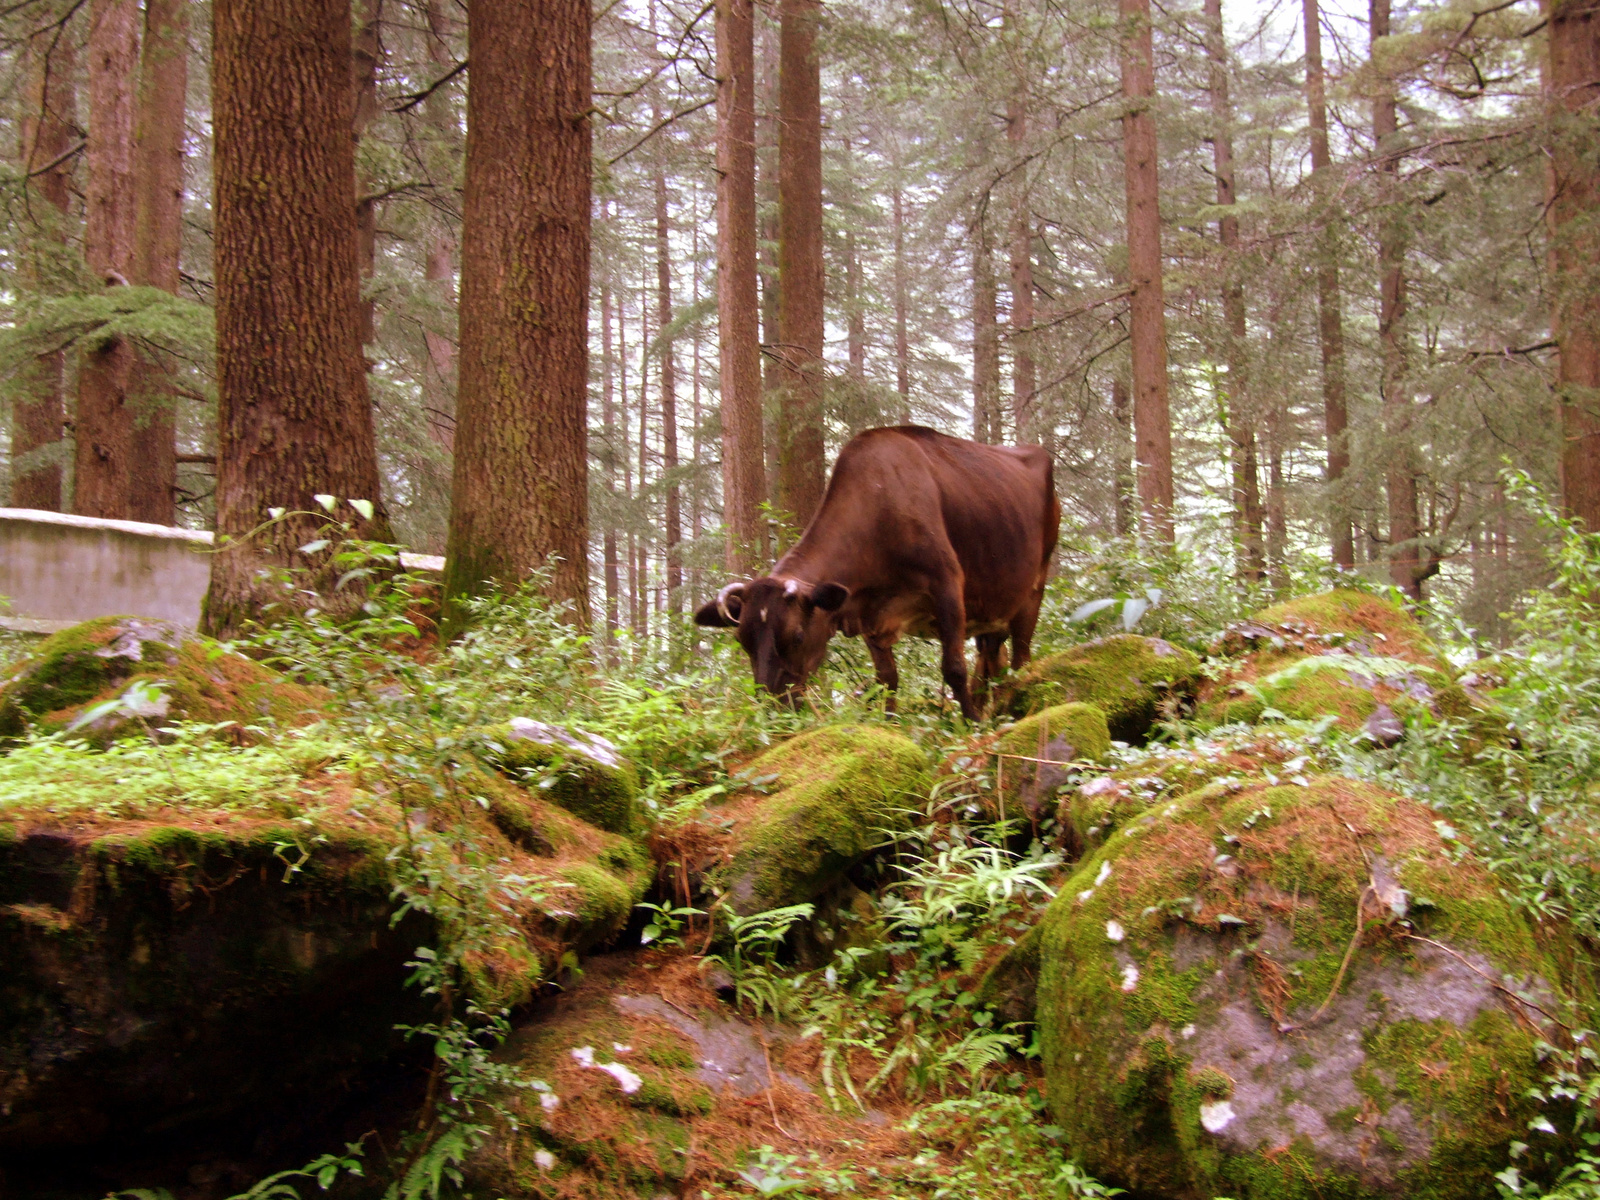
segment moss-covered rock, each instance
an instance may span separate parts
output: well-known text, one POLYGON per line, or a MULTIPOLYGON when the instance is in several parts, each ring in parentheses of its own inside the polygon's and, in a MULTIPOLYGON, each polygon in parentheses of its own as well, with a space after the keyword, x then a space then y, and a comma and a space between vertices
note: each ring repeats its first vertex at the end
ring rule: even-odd
POLYGON ((1036 818, 1051 806, 1057 790, 1068 778, 1067 763, 1100 760, 1110 751, 1110 736, 1105 715, 1098 707, 1082 703, 1070 703, 1049 708, 1017 723, 999 738, 993 749, 997 760, 996 787, 1010 814, 1036 818))
POLYGON ((647 952, 602 962, 509 1039, 499 1056, 539 1083, 503 1098, 516 1123, 497 1119, 489 1139, 467 1164, 467 1186, 475 1195, 640 1200, 683 1193, 690 1178, 733 1178, 746 1153, 771 1138, 771 1112, 804 1105, 809 1120, 832 1124, 802 1078, 784 1071, 771 1029, 755 1030, 717 1004, 690 961, 647 952))
POLYGON ((0 739, 19 737, 30 724, 47 733, 69 728, 92 709, 126 695, 131 700, 80 725, 76 732, 101 746, 121 736, 140 735, 169 721, 231 722, 230 730, 239 740, 248 740, 247 727, 267 723, 290 725, 311 721, 328 698, 324 692, 290 683, 268 668, 166 621, 119 616, 98 618, 57 633, 41 642, 26 663, 0 688, 0 739))
POLYGON ((596 827, 629 836, 640 831, 637 773, 610 742, 598 736, 520 717, 484 730, 483 737, 492 761, 515 779, 538 786, 553 802, 596 827))
POLYGON ((1534 929, 1506 902, 1487 871, 1450 853, 1427 809, 1346 778, 1322 777, 1300 786, 1218 784, 1148 811, 1084 861, 1050 908, 1041 933, 1038 1011, 1053 1114, 1089 1171, 1144 1193, 1180 1198, 1408 1197, 1447 1200, 1494 1195, 1493 1177, 1533 1113, 1525 1092, 1540 1077, 1537 1043, 1555 1034, 1551 1013, 1565 1018, 1563 939, 1534 929))
POLYGON ((919 809, 929 782, 929 763, 923 751, 907 738, 880 727, 838 725, 820 728, 789 740, 751 761, 745 774, 768 782, 773 790, 767 795, 747 794, 702 814, 698 823, 721 845, 720 860, 706 875, 707 886, 741 915, 813 900, 834 885, 884 841, 884 831, 904 828, 909 810, 919 809))
POLYGON ((1164 640, 1126 634, 1099 639, 1031 662, 1013 683, 1003 703, 1018 716, 1072 701, 1093 704, 1104 713, 1112 737, 1131 743, 1142 741, 1159 717, 1164 700, 1180 702, 1192 694, 1201 681, 1200 661, 1193 652, 1164 640))
POLYGON ((1255 722, 1268 713, 1300 721, 1330 716, 1350 733, 1365 730, 1376 742, 1387 743, 1402 735, 1406 721, 1441 712, 1440 699, 1449 691, 1452 699, 1466 699, 1458 687, 1452 691, 1453 671, 1415 620, 1400 606, 1362 592, 1340 590, 1275 605, 1227 628, 1218 640, 1217 651, 1237 659, 1228 672, 1202 686, 1194 718, 1202 727, 1255 722))

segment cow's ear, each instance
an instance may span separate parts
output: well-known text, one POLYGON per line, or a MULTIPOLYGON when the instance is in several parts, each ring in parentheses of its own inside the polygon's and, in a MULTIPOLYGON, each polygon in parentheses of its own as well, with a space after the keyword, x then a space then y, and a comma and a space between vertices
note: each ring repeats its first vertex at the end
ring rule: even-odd
POLYGON ((699 626, 728 628, 738 626, 743 604, 743 584, 728 585, 715 597, 700 607, 695 614, 694 621, 699 626))
POLYGON ((849 590, 838 583, 824 582, 815 587, 810 598, 814 606, 825 611, 836 611, 843 606, 849 596, 849 590))

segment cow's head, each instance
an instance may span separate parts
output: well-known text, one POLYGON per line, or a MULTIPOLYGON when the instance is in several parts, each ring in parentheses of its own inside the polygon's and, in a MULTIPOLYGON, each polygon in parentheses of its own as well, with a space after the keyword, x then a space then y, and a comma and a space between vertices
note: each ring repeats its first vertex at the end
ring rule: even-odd
POLYGON ((835 629, 833 617, 849 597, 848 589, 837 583, 808 584, 797 580, 763 576, 750 581, 730 584, 694 614, 697 625, 736 628, 739 641, 749 655, 758 684, 780 697, 796 703, 808 680, 822 660, 828 641, 835 629))

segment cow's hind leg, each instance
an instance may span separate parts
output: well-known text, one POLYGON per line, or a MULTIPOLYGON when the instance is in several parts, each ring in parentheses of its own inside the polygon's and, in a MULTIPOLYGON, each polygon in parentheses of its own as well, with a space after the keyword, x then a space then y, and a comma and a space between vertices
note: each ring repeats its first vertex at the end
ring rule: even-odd
POLYGON ((1030 599, 1029 603, 1010 621, 1011 653, 1011 670, 1020 671, 1031 658, 1031 642, 1036 628, 1043 595, 1042 585, 1030 599))
POLYGON ((979 634, 976 639, 977 652, 976 661, 976 681, 974 687, 975 699, 981 708, 987 705, 988 683, 1001 672, 1001 659, 1006 633, 979 634))
POLYGON ((875 640, 867 638, 867 645, 875 670, 877 682, 885 688, 887 692, 885 703, 885 711, 891 713, 896 712, 896 697, 899 679, 897 664, 893 651, 893 640, 875 640))
POLYGON ((965 615, 959 575, 948 589, 934 594, 933 601, 935 624, 941 645, 941 670, 944 681, 950 688, 964 716, 971 721, 978 720, 978 711, 969 690, 968 671, 965 655, 965 615))

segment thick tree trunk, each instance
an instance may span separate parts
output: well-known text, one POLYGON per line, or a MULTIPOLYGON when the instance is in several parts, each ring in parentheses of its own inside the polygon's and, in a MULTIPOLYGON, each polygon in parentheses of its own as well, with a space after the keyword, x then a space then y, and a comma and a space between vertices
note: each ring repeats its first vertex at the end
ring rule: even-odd
POLYGON ((725 564, 729 574, 740 578, 754 574, 765 547, 761 505, 768 495, 763 452, 760 339, 758 309, 754 46, 754 0, 717 0, 716 25, 719 82, 717 111, 718 219, 718 294, 724 519, 727 532, 725 564))
POLYGON ((821 0, 781 0, 779 95, 779 346, 774 349, 782 366, 781 423, 779 438, 778 506, 797 529, 804 529, 821 502, 825 480, 823 409, 824 292, 820 73, 817 46, 821 0))
MULTIPOLYGON (((1223 426, 1230 445, 1233 533, 1238 577, 1245 581, 1260 581, 1265 571, 1261 502, 1256 457, 1256 440, 1248 394, 1247 312, 1239 261, 1239 218, 1229 213, 1219 220, 1219 238, 1223 248, 1224 278, 1222 293, 1226 342, 1227 383, 1222 400, 1223 426)), ((1221 0, 1205 0, 1213 130, 1213 155, 1219 208, 1237 204, 1232 134, 1233 116, 1229 94, 1228 63, 1221 0)))
MULTIPOLYGON (((58 38, 41 37, 29 46, 28 76, 21 121, 20 163, 29 180, 33 227, 23 268, 35 285, 52 274, 67 237, 66 223, 71 204, 72 148, 75 139, 77 91, 75 54, 69 32, 58 38)), ((62 510, 62 468, 59 460, 18 468, 24 457, 47 458, 62 440, 64 414, 63 389, 64 354, 55 352, 36 358, 29 395, 17 399, 12 410, 10 506, 55 511, 62 510)))
POLYGON ((896 388, 900 401, 899 419, 903 423, 910 423, 910 367, 909 360, 907 267, 905 253, 904 210, 903 192, 897 181, 892 188, 892 208, 894 267, 893 272, 895 336, 896 388))
MULTIPOLYGON (((1032 234, 1031 201, 1023 171, 1019 179, 1013 203, 1010 249, 1011 328, 1013 379, 1012 415, 1015 440, 1018 444, 1036 441, 1035 422, 1036 367, 1032 351, 1031 333, 1035 317, 1032 271, 1032 234)), ((1026 139, 1027 127, 1026 96, 1019 89, 1008 99, 1007 134, 1016 154, 1026 139)))
POLYGON ((674 613, 680 611, 682 580, 682 551, 681 490, 675 476, 679 465, 676 394, 677 374, 673 340, 665 334, 673 319, 669 205, 665 173, 658 167, 654 180, 658 321, 662 334, 660 381, 662 423, 663 471, 667 478, 664 520, 666 570, 667 610, 674 613))
MULTIPOLYGON (((350 129, 354 150, 359 154, 360 144, 377 115, 377 73, 380 50, 379 33, 382 0, 357 0, 350 62, 353 96, 350 129)), ((357 252, 363 292, 355 313, 363 346, 375 340, 375 304, 367 292, 375 269, 376 257, 376 202, 371 198, 372 184, 370 173, 361 166, 358 158, 355 185, 357 221, 357 252)))
POLYGON ((1118 0, 1122 22, 1121 73, 1125 111, 1123 120, 1129 278, 1133 404, 1139 498, 1146 531, 1160 543, 1171 545, 1175 538, 1170 415, 1169 411, 1156 132, 1151 108, 1154 98, 1153 45, 1149 0, 1118 0))
POLYGON ((998 303, 992 244, 984 215, 980 214, 973 227, 973 340, 974 440, 997 445, 1002 439, 1000 412, 1000 343, 997 310, 998 303))
MULTIPOLYGON (((180 258, 184 186, 184 153, 188 52, 189 0, 146 0, 143 43, 135 125, 135 201, 133 282, 176 294, 180 285, 180 258)), ((135 364, 130 390, 135 404, 132 425, 128 513, 131 519, 169 525, 173 519, 176 488, 175 399, 160 365, 142 360, 135 364)))
POLYGON ((470 62, 462 256, 460 381, 450 529, 444 583, 447 601, 476 593, 492 582, 515 587, 535 568, 549 569, 549 592, 580 626, 588 623, 586 398, 591 175, 591 7, 587 0, 501 0, 471 7, 468 28, 470 62))
MULTIPOLYGON (((267 520, 272 507, 316 513, 318 493, 380 503, 379 473, 358 332, 351 319, 358 297, 352 145, 349 135, 351 18, 347 0, 214 0, 212 9, 216 308, 219 393, 217 531, 223 539, 242 539, 267 520)), ((204 618, 207 631, 229 637, 286 595, 262 570, 307 564, 296 548, 313 539, 325 522, 320 515, 292 516, 214 556, 204 618)), ((373 523, 342 509, 359 536, 388 536, 380 507, 373 523)), ((313 585, 324 591, 330 569, 326 552, 315 557, 313 585)), ((354 606, 356 596, 325 594, 320 603, 337 611, 354 606)))
POLYGON ((1350 570, 1355 564, 1351 519, 1343 482, 1350 465, 1340 275, 1337 257, 1337 241, 1327 215, 1331 155, 1328 136, 1325 78, 1320 41, 1320 17, 1318 0, 1303 0, 1307 100, 1309 115, 1311 159, 1322 231, 1318 241, 1318 328, 1322 381, 1331 557, 1334 565, 1350 570))
MULTIPOLYGON (((139 0, 95 0, 90 11, 88 87, 90 111, 84 253, 89 268, 108 286, 126 285, 132 277, 134 245, 134 100, 138 63, 139 0)), ((80 362, 75 427, 75 472, 73 511, 86 517, 128 518, 133 453, 132 436, 134 409, 128 395, 134 358, 133 347, 114 337, 91 347, 80 362)))
POLYGON ((1600 172, 1594 168, 1592 123, 1587 117, 1600 93, 1600 4, 1593 0, 1550 0, 1547 77, 1552 106, 1551 199, 1547 206, 1555 300, 1552 321, 1559 348, 1558 397, 1562 442, 1560 469, 1564 511, 1592 532, 1600 531, 1600 295, 1592 284, 1592 273, 1600 253, 1600 242, 1590 228, 1600 210, 1600 172))

